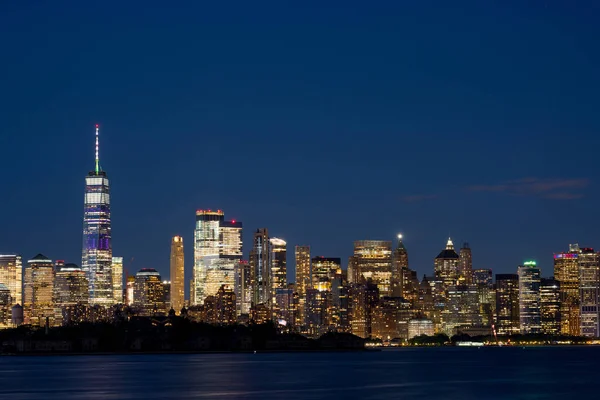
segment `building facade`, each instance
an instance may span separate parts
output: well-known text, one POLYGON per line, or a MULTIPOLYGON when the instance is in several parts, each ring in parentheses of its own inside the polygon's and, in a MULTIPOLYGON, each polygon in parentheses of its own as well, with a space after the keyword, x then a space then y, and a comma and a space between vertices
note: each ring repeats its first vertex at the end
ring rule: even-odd
POLYGON ((295 272, 296 276, 295 277, 296 291, 298 298, 298 325, 303 325, 305 316, 306 306, 306 294, 308 289, 312 287, 310 246, 295 246, 295 265, 296 269, 295 272))
POLYGON ((253 303, 255 306, 262 305, 271 311, 272 305, 271 284, 270 245, 268 231, 265 227, 257 230, 254 234, 252 247, 250 254, 249 261, 253 276, 253 303))
POLYGON ((552 278, 542 278, 540 282, 540 305, 541 327, 541 333, 548 335, 559 335, 561 331, 560 312, 560 289, 559 282, 552 278))
POLYGON ((519 285, 519 312, 520 330, 521 334, 537 334, 541 332, 540 297, 540 292, 541 274, 540 270, 537 266, 535 261, 528 261, 518 267, 519 285))
POLYGON ((519 276, 516 274, 496 274, 496 320, 495 329, 498 334, 503 335, 511 335, 520 333, 519 300, 519 276))
POLYGON ((554 254, 554 278, 559 282, 561 299, 561 334, 565 335, 580 336, 580 296, 579 289, 580 285, 579 264, 579 256, 580 250, 579 245, 575 244, 569 246, 569 252, 554 254))
POLYGON ((463 284, 471 285, 473 271, 472 262, 472 252, 469 243, 465 242, 459 252, 459 258, 458 269, 459 281, 463 284))
POLYGON ((371 280, 373 284, 377 285, 381 297, 385 296, 389 297, 392 295, 391 290, 392 260, 392 241, 370 240, 354 241, 354 251, 353 255, 354 261, 352 267, 356 269, 356 277, 360 283, 361 279, 367 280, 371 280))
POLYGON ((579 262, 579 278, 580 284, 579 293, 580 315, 580 335, 588 337, 600 337, 600 254, 595 252, 593 248, 581 248, 578 260, 579 262))
POLYGON ((276 320, 278 314, 276 294, 278 289, 287 289, 287 244, 284 240, 277 238, 269 238, 270 252, 270 287, 271 299, 270 303, 273 310, 273 318, 276 320))
MULTIPOLYGON (((409 278, 407 272, 409 267, 408 260, 408 253, 402 241, 403 237, 400 233, 398 236, 398 244, 392 255, 391 287, 391 297, 403 297, 409 278)), ((408 295, 409 290, 406 290, 408 295)))
POLYGON ((171 280, 170 297, 170 306, 178 315, 184 306, 185 297, 184 250, 183 238, 180 236, 174 236, 171 241, 170 258, 170 276, 171 280))
POLYGON ((12 305, 18 304, 23 305, 22 290, 23 285, 22 280, 23 272, 22 259, 20 255, 0 255, 0 282, 6 286, 10 292, 12 305))
POLYGON ((445 287, 457 284, 459 277, 459 256, 454 249, 454 245, 450 237, 445 248, 445 249, 440 252, 434 261, 434 270, 435 276, 441 279, 445 287))
POLYGON ((164 289, 160 274, 154 269, 148 268, 144 268, 135 274, 133 302, 133 306, 138 310, 139 315, 145 316, 162 315, 166 314, 166 307, 164 293, 164 289))
POLYGON ((54 301, 54 266, 52 261, 41 254, 39 254, 27 262, 24 277, 23 310, 26 324, 30 324, 34 326, 44 326, 48 317, 51 326, 57 324, 57 318, 54 301))
POLYGON ((113 299, 115 304, 123 304, 124 299, 123 282, 123 257, 112 257, 112 262, 111 266, 112 272, 113 299))

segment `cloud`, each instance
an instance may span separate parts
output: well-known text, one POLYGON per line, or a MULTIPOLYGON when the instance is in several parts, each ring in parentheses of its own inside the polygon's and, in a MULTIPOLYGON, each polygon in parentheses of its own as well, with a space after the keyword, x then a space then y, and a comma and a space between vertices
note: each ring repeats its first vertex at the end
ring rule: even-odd
POLYGON ((504 193, 517 196, 530 196, 551 199, 569 200, 583 198, 581 191, 589 185, 589 180, 585 178, 557 179, 542 179, 530 177, 504 182, 499 184, 489 185, 476 185, 466 188, 470 191, 477 192, 491 192, 504 193))
POLYGON ((437 195, 430 195, 418 194, 416 195, 410 195, 404 196, 400 199, 403 201, 409 203, 419 202, 423 201, 437 198, 437 195))

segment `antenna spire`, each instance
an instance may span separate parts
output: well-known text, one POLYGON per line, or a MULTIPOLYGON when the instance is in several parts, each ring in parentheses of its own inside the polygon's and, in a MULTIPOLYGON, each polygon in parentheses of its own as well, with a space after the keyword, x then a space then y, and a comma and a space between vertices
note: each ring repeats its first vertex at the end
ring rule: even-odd
POLYGON ((95 170, 96 174, 98 174, 100 170, 99 163, 99 124, 96 124, 95 127, 96 131, 95 132, 95 170))

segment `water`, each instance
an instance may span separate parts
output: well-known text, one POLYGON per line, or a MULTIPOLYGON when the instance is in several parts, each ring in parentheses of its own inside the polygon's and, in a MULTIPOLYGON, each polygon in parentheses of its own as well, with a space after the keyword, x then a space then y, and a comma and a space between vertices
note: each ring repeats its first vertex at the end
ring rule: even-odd
POLYGON ((222 354, 12 357, 0 357, 0 399, 287 399, 501 399, 595 399, 600 397, 600 378, 598 374, 600 347, 517 348, 463 348, 401 349, 355 353, 222 354))

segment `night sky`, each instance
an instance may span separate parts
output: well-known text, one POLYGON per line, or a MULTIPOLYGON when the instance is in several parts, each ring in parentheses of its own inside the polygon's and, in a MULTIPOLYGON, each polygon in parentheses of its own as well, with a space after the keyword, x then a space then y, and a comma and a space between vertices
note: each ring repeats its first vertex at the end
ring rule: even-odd
POLYGON ((0 7, 0 139, 2 180, 0 202, 0 253, 21 253, 26 260, 38 253, 81 264, 84 177, 94 166, 94 123, 101 125, 101 165, 112 181, 113 254, 124 256, 130 274, 144 267, 156 268, 168 277, 170 237, 184 235, 187 276, 192 274, 195 209, 224 209, 226 218, 243 221, 247 255, 253 231, 262 226, 288 242, 289 279, 293 278, 293 245, 311 244, 314 255, 342 257, 345 268, 355 239, 392 239, 402 231, 412 266, 420 275, 433 272, 433 260, 451 235, 457 245, 467 240, 473 250, 474 267, 512 273, 526 259, 537 259, 544 276, 552 274, 552 252, 566 250, 570 242, 600 248, 598 150, 600 143, 600 6, 598 2, 476 0, 455 3, 446 1, 234 2, 80 2, 4 1, 0 7))

